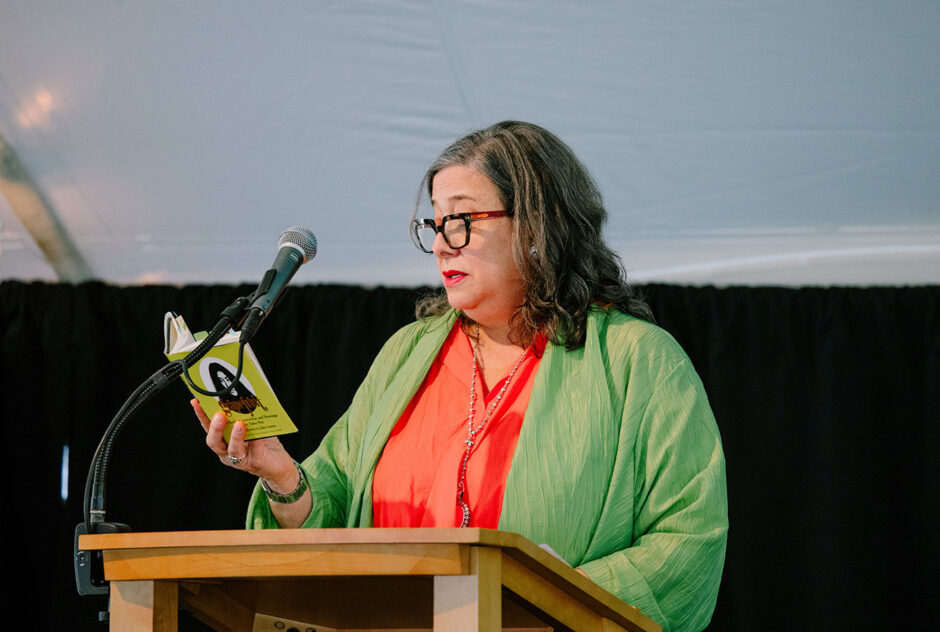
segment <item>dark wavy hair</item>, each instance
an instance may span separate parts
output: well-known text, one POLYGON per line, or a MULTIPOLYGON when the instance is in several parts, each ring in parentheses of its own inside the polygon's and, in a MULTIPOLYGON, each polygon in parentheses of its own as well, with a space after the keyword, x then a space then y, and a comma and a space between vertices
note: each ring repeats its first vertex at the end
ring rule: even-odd
MULTIPOLYGON (((423 196, 433 194, 433 178, 443 169, 456 165, 472 167, 484 174, 495 184, 513 224, 513 256, 526 288, 525 300, 511 318, 513 342, 525 345, 540 331, 553 343, 575 349, 584 345, 588 312, 592 309, 615 309, 652 322, 653 318, 650 308, 627 283, 620 258, 603 240, 602 231, 607 215, 599 190, 592 176, 568 146, 553 134, 537 125, 516 121, 504 121, 466 135, 444 150, 432 164, 422 180, 412 219, 417 216, 423 196)), ((416 307, 416 316, 420 319, 444 313, 450 308, 445 291, 420 299, 416 307)))

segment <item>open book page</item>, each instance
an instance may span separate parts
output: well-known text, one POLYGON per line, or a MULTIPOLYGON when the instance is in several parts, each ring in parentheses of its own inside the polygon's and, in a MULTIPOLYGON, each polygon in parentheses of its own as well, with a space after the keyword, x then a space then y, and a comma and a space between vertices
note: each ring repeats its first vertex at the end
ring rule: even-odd
MULTIPOLYGON (((225 413, 229 421, 223 437, 228 442, 234 422, 241 421, 246 425, 246 439, 250 440, 296 432, 296 427, 278 400, 250 346, 246 345, 244 349, 242 373, 235 387, 226 395, 219 397, 206 395, 191 388, 185 377, 181 378, 211 418, 219 409, 225 413)), ((210 352, 189 369, 189 376, 196 385, 206 391, 222 391, 233 382, 237 373, 239 348, 239 333, 232 331, 227 334, 214 346, 210 352)), ((196 347, 206 333, 192 335, 182 316, 167 312, 164 319, 165 354, 171 361, 182 359, 196 347)))

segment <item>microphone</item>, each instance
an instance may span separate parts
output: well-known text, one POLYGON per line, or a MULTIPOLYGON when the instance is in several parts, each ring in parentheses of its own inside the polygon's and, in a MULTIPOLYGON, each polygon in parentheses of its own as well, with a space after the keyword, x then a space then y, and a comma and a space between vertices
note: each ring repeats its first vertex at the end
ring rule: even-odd
POLYGON ((301 265, 313 259, 317 252, 317 240, 311 230, 302 226, 294 226, 283 232, 278 241, 278 252, 272 266, 265 274, 259 286, 252 296, 249 312, 241 329, 240 343, 246 344, 252 339, 263 321, 272 310, 290 281, 301 265))

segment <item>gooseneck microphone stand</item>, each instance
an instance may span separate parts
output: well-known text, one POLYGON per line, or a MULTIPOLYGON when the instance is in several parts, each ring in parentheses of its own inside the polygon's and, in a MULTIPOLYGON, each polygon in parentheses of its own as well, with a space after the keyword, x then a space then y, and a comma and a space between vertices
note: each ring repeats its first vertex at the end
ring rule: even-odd
MULTIPOLYGON (((103 595, 109 592, 108 582, 104 578, 102 551, 84 551, 79 548, 79 535, 130 532, 130 527, 126 524, 106 521, 106 483, 110 457, 114 441, 127 422, 143 405, 207 354, 218 341, 231 329, 237 326, 244 320, 247 310, 256 294, 252 295, 238 298, 222 312, 220 320, 194 350, 182 359, 167 364, 141 384, 127 400, 109 424, 97 448, 91 463, 86 481, 83 502, 84 521, 76 526, 74 542, 74 565, 77 590, 80 595, 103 595)), ((103 620, 108 617, 105 612, 98 616, 103 620)), ((230 386, 237 384, 237 377, 230 386)))

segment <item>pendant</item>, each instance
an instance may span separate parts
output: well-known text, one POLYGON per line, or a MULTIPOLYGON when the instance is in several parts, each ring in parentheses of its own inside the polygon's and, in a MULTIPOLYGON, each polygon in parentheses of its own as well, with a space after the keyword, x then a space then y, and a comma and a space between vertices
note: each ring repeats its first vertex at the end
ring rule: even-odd
POLYGON ((463 513, 463 517, 460 526, 462 528, 468 527, 470 519, 470 509, 468 505, 462 501, 458 501, 463 513))

